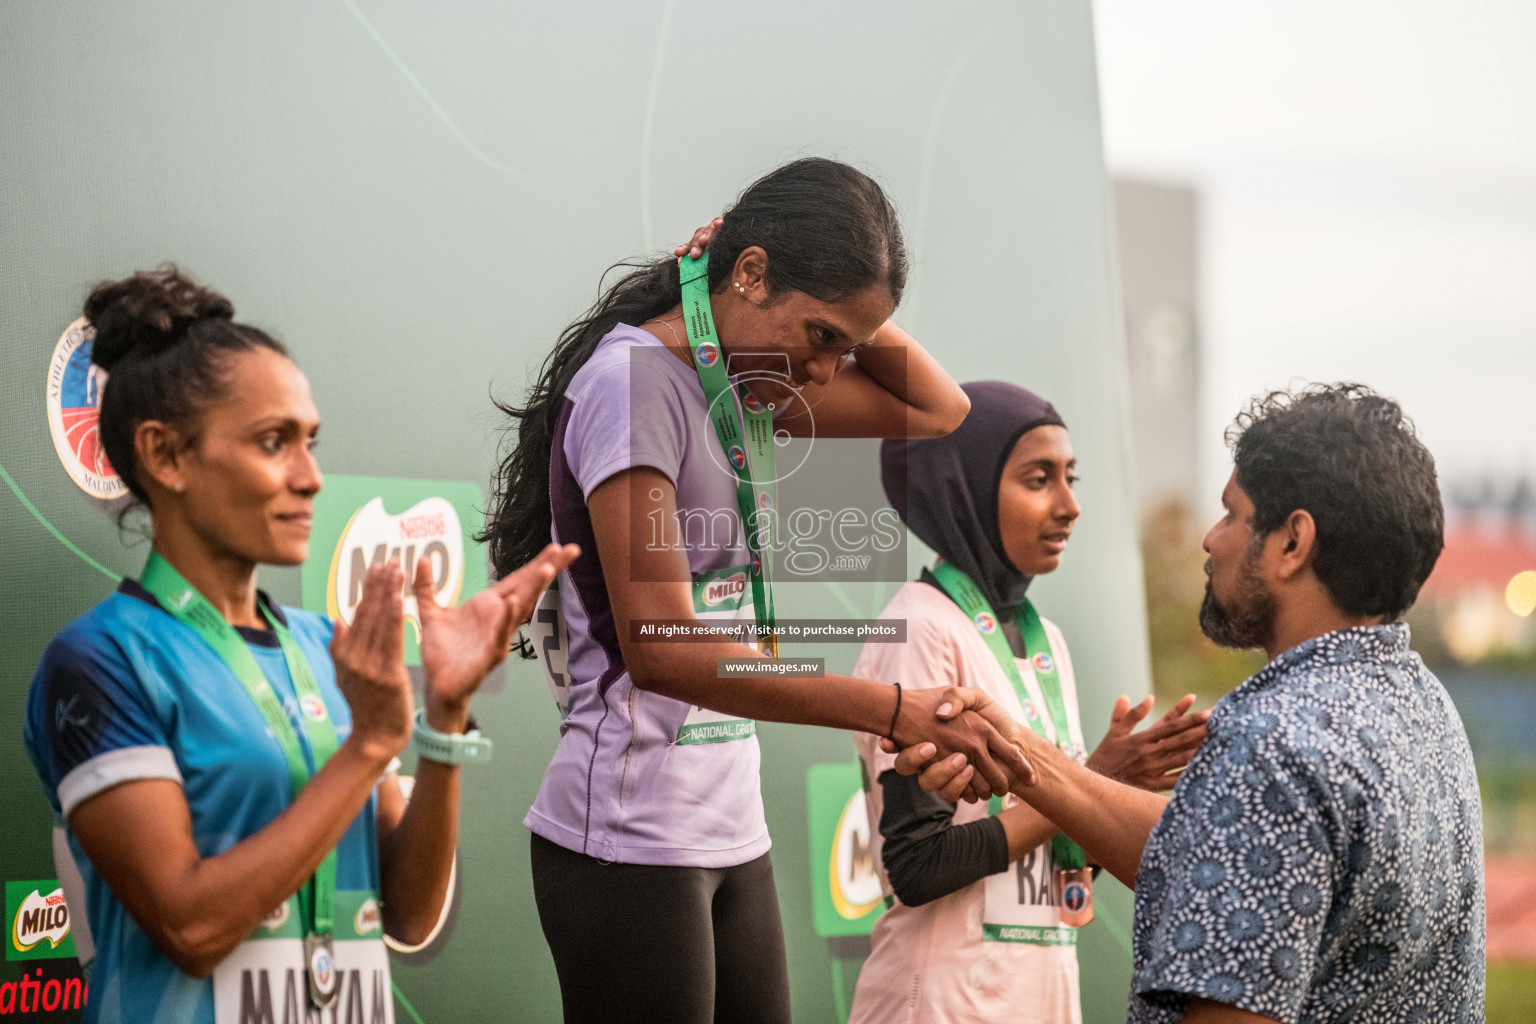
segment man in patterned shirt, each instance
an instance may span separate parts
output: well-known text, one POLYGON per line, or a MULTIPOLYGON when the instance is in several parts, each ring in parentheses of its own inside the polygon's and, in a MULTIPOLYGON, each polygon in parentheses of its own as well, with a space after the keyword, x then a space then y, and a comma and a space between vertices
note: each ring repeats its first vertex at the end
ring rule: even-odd
MULTIPOLYGON (((1131 1022, 1482 1022, 1484 1015, 1485 923, 1480 802, 1465 730, 1444 689, 1409 647, 1408 628, 1400 623, 1443 547, 1443 514, 1433 461, 1397 405, 1357 385, 1334 385, 1258 398, 1227 433, 1236 466, 1222 496, 1226 514, 1206 536, 1208 585, 1200 625, 1218 644, 1266 649, 1270 664, 1220 701, 1209 719, 1209 737, 1167 799, 1138 791, 1091 773, 1021 728, 1011 731, 1036 766, 1038 781, 1018 794, 1058 824, 1115 876, 1135 888, 1134 969, 1129 1014, 1131 1022)), ((931 765, 922 746, 904 751, 897 768, 922 772, 924 786, 954 800, 965 792, 971 770, 948 760, 931 765)), ((1004 724, 978 692, 955 690, 952 709, 973 708, 1004 724)))

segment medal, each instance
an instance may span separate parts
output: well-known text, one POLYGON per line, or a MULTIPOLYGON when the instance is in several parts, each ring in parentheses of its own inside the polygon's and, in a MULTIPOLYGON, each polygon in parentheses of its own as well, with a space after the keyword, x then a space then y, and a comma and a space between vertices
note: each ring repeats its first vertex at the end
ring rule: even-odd
POLYGON ((317 1010, 324 1010, 334 1001, 340 990, 340 979, 335 960, 331 933, 310 933, 304 937, 307 983, 310 1002, 317 1010))
POLYGON ((1092 895, 1092 872, 1087 863, 1086 855, 1080 846, 1064 834, 1058 833, 1051 841, 1051 855, 1054 866, 1054 898, 1062 924, 1073 927, 1080 927, 1091 921, 1094 915, 1092 895))
POLYGON ((1092 870, 1085 867, 1071 870, 1058 869, 1055 873, 1055 886, 1060 919, 1064 925, 1078 928, 1093 920, 1092 870))

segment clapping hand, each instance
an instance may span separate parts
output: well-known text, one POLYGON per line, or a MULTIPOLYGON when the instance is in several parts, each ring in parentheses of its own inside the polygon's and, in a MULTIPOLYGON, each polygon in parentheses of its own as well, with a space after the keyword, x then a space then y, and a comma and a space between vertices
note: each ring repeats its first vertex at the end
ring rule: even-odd
POLYGON ((387 760, 404 748, 411 736, 413 704, 410 678, 403 661, 403 629, 402 570, 396 561, 370 568, 350 626, 338 618, 329 650, 336 670, 336 681, 351 710, 354 738, 379 759, 387 760))
POLYGON ((433 598, 431 564, 426 560, 417 561, 413 586, 421 624, 421 658, 426 677, 426 705, 429 724, 441 731, 462 732, 467 721, 469 700, 486 676, 507 657, 513 633, 529 619, 541 594, 559 572, 580 554, 577 545, 549 545, 534 559, 459 606, 442 609, 433 598))
POLYGON ((1133 708, 1127 696, 1121 696, 1114 707, 1109 731, 1087 760, 1088 766, 1101 774, 1133 786, 1155 792, 1171 789, 1177 779, 1177 773, 1186 766, 1206 737, 1209 711, 1188 713, 1196 698, 1190 693, 1184 697, 1156 723, 1138 733, 1132 731, 1149 713, 1154 703, 1150 695, 1133 708))

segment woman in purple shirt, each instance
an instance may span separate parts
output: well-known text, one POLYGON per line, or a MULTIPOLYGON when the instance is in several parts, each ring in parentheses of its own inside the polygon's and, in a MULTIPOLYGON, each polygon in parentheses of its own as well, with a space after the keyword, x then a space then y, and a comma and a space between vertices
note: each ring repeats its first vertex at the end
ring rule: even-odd
POLYGON ((529 815, 535 895, 560 978, 566 1021, 788 1021, 787 969, 760 794, 756 719, 896 735, 902 746, 924 740, 975 759, 980 787, 1001 791, 1029 766, 977 718, 938 723, 933 694, 857 677, 717 676, 717 659, 759 657, 759 648, 721 638, 666 644, 644 642, 637 620, 763 620, 771 591, 760 584, 741 509, 772 508, 771 481, 744 476, 743 428, 805 436, 823 437, 934 437, 953 431, 970 407, 962 390, 912 338, 890 321, 905 284, 907 260, 895 211, 876 182, 848 165, 803 158, 757 180, 694 244, 705 261, 664 259, 636 265, 560 336, 523 408, 507 407, 519 430, 500 472, 488 536, 497 572, 512 569, 554 539, 583 548, 536 614, 534 642, 564 717, 561 739, 529 815), (715 403, 705 399, 712 369, 722 356, 734 383, 719 375, 715 403), (690 280, 703 275, 709 291, 684 307, 690 280), (722 400, 726 425, 711 421, 722 400))

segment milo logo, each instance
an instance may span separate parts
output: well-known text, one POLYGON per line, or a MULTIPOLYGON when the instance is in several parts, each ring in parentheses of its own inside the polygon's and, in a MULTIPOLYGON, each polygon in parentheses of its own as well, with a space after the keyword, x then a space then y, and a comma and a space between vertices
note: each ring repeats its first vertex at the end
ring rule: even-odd
POLYGON ((366 935, 381 928, 380 908, 376 900, 370 897, 361 904, 354 918, 354 929, 358 935, 366 935))
POLYGON ((7 883, 7 902, 10 915, 9 939, 6 960, 69 956, 74 954, 73 944, 68 942, 70 934, 70 916, 63 892, 56 881, 7 883))
POLYGON ((840 916, 848 920, 863 918, 883 900, 883 892, 875 864, 864 791, 860 789, 850 796, 839 817, 834 835, 829 878, 833 907, 840 916))
POLYGON ((284 900, 263 919, 262 926, 269 931, 275 931, 281 928, 289 921, 291 914, 289 900, 284 900))
POLYGON ((745 593, 746 577, 745 573, 739 571, 727 577, 710 581, 704 585, 700 597, 705 606, 712 608, 728 603, 735 604, 739 603, 745 593))
POLYGON ((351 625, 370 569, 397 560, 403 571, 404 614, 410 626, 404 632, 406 665, 419 665, 420 618, 413 583, 418 562, 425 562, 434 599, 440 606, 452 606, 485 587, 487 563, 483 546, 465 534, 465 525, 478 518, 482 494, 478 484, 447 480, 413 480, 328 474, 324 489, 315 497, 312 554, 301 571, 303 608, 351 625))
POLYGON ((420 630, 419 614, 411 585, 418 559, 430 563, 434 597, 440 605, 455 605, 464 580, 465 568, 463 533, 458 513, 449 501, 440 497, 427 497, 395 516, 386 511, 383 497, 374 497, 356 510, 343 531, 332 558, 326 597, 328 614, 350 624, 361 597, 368 569, 398 559, 405 573, 405 616, 420 630))
POLYGON ((871 828, 861 766, 857 763, 812 764, 807 771, 807 805, 809 833, 812 917, 816 934, 833 941, 845 936, 867 935, 886 906, 877 847, 880 838, 871 828))

